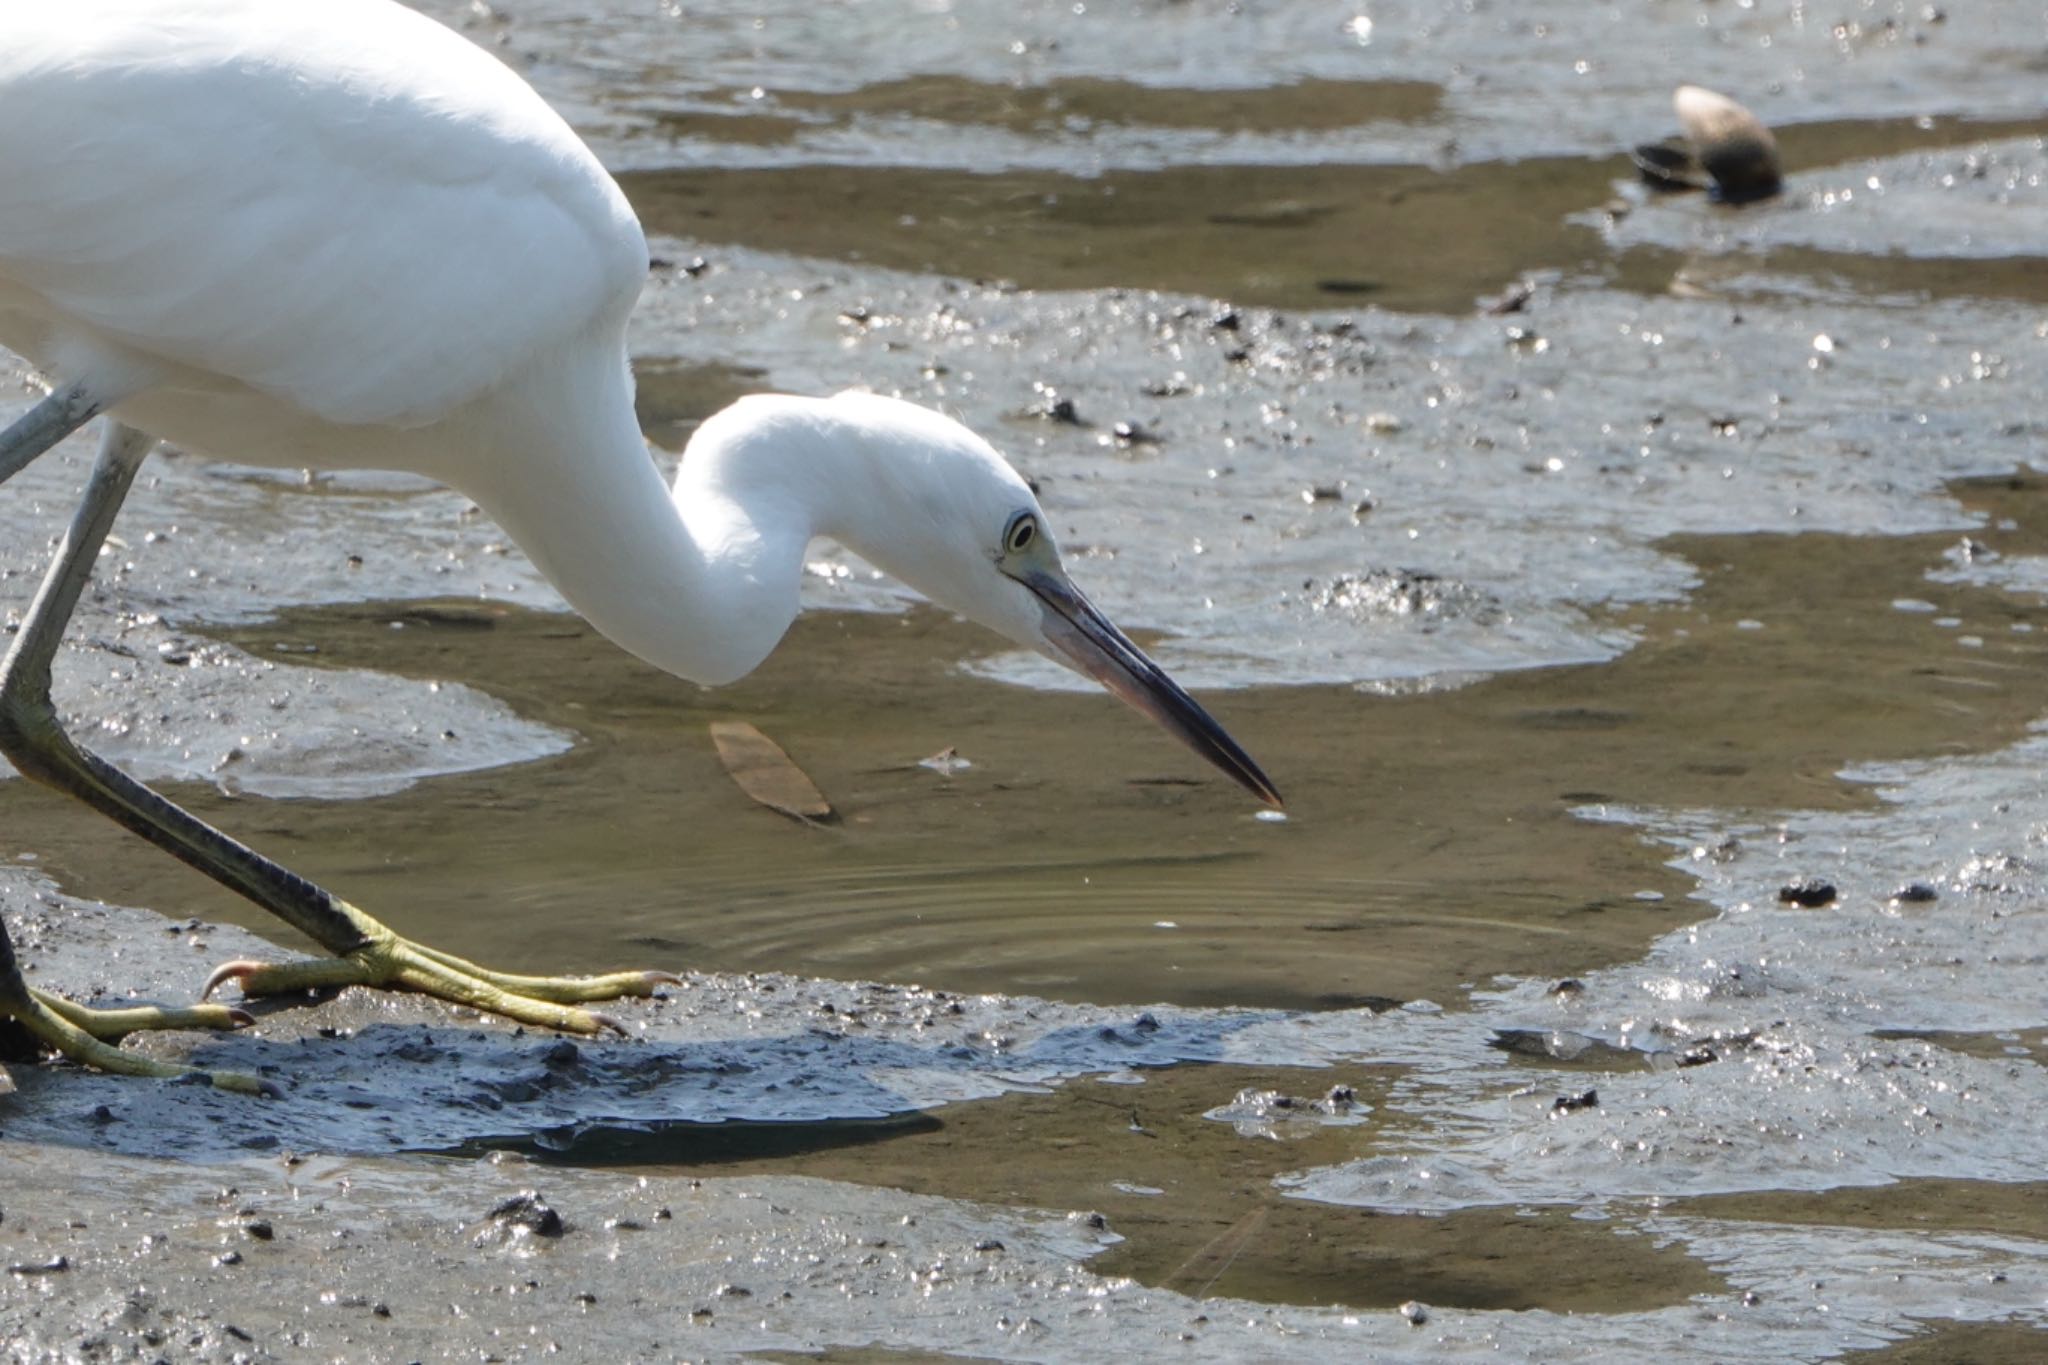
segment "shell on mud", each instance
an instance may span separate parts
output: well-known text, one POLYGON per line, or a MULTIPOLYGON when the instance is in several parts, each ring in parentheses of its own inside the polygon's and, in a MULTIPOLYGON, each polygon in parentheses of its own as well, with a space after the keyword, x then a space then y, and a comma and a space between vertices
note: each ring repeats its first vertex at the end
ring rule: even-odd
POLYGON ((1686 85, 1675 90, 1672 102, 1683 133, 1656 143, 1638 145, 1630 157, 1647 183, 1670 189, 1709 188, 1724 202, 1741 203, 1775 195, 1782 186, 1782 168, 1774 135, 1754 114, 1730 98, 1702 87, 1686 85))

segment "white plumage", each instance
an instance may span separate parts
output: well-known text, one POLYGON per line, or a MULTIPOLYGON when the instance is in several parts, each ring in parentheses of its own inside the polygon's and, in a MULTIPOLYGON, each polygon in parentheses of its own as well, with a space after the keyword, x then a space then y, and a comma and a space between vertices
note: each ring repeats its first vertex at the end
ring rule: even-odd
POLYGON ((438 421, 536 364, 571 338, 618 338, 647 269, 646 246, 625 198, 585 146, 535 92, 500 62, 442 26, 387 0, 219 0, 181 5, 148 0, 71 0, 0 6, 0 341, 50 365, 162 371, 161 384, 226 406, 229 416, 162 405, 159 435, 237 459, 293 463, 302 457, 237 442, 234 409, 255 395, 327 423, 417 426, 438 421))
MULTIPOLYGON (((315 963, 222 968, 251 994, 344 984, 405 985, 551 1027, 592 1030, 604 1021, 581 1003, 654 988, 658 972, 576 980, 504 976, 399 938, 372 917, 227 837, 72 743, 49 707, 49 664, 102 541, 156 437, 223 459, 265 465, 410 469, 460 488, 496 519, 577 609, 619 645, 680 676, 714 684, 744 675, 772 650, 796 612, 803 554, 813 535, 832 535, 941 603, 1098 679, 1265 801, 1279 798, 1256 764, 1069 582, 1031 489, 982 438, 942 415, 877 395, 748 397, 702 424, 670 489, 662 485, 635 422, 624 328, 649 266, 644 236, 618 187, 567 125, 513 72, 448 30, 387 0, 67 0, 62 4, 0 3, 0 341, 38 365, 53 395, 0 436, 0 481, 99 412, 110 418, 91 484, 0 672, 0 750, 26 774, 82 800, 284 918, 335 954, 315 963)), ((68 1056, 114 1069, 164 1074, 163 1067, 93 1041, 135 1028, 234 1022, 226 1012, 86 1012, 26 987, 0 930, 0 1007, 68 1056)))

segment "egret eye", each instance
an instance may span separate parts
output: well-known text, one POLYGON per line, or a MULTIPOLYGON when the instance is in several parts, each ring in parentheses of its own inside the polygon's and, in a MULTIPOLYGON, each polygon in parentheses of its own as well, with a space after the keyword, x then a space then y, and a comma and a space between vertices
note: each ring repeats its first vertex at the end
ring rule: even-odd
POLYGON ((1034 543, 1038 534, 1037 518, 1028 512, 1020 514, 1012 521, 1004 536, 1005 549, 1010 553, 1022 553, 1034 543))

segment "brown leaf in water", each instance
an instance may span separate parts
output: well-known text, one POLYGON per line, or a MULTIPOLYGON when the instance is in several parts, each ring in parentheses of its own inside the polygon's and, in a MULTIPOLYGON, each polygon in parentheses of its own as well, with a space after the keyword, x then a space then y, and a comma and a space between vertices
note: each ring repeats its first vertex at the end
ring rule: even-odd
POLYGON ((744 722, 716 722, 709 727, 722 764, 743 792, 756 802, 805 822, 834 819, 834 810, 809 777, 789 758, 788 754, 753 725, 744 722))

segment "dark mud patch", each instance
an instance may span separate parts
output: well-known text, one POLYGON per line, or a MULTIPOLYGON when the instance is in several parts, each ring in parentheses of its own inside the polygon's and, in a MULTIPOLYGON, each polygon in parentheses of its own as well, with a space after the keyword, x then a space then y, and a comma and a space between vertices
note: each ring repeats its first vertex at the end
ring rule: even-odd
MULTIPOLYGON (((930 1129, 932 1109, 1082 1075, 1223 1059, 1260 1029, 1288 1029, 1280 1017, 1252 1012, 1113 1011, 993 997, 961 998, 895 986, 693 974, 654 999, 611 1003, 627 1039, 582 1039, 530 1032, 416 995, 352 989, 328 998, 255 1002, 256 1025, 235 1033, 171 1032, 136 1035, 126 1046, 141 1054, 198 1067, 261 1075, 286 1092, 284 1101, 264 1104, 198 1084, 145 1082, 58 1067, 20 1067, 0 1127, 8 1141, 70 1144, 104 1153, 226 1161, 248 1152, 323 1150, 369 1154, 522 1152, 585 1165, 747 1161, 863 1146, 930 1129)), ((31 984, 86 1002, 188 999, 207 962, 230 956, 274 958, 274 949, 229 925, 167 924, 151 914, 76 902, 23 875, 0 871, 0 898, 31 984)), ((1325 1055, 1314 1043, 1274 1039, 1282 1055, 1312 1066, 1325 1055)))

